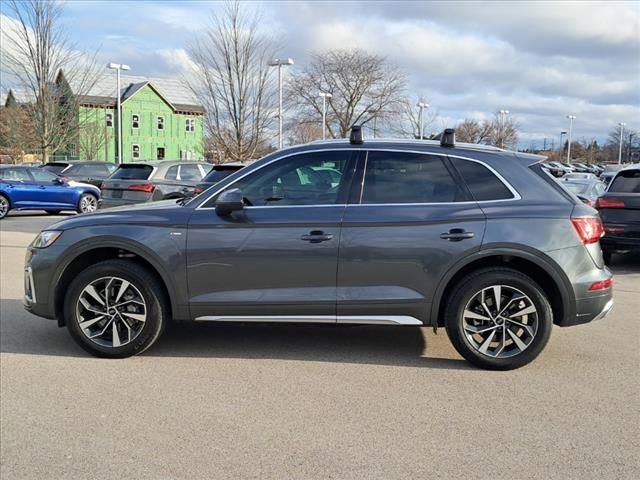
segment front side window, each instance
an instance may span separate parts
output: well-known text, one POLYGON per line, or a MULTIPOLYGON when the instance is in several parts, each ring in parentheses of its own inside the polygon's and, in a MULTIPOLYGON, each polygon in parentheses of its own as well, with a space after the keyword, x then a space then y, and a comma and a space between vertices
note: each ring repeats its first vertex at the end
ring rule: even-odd
POLYGON ((368 154, 362 196, 362 204, 398 204, 455 202, 469 200, 449 172, 440 156, 406 152, 370 151, 368 154))
POLYGON ((111 113, 106 113, 105 116, 105 124, 107 128, 112 128, 113 126, 113 114, 111 113))
MULTIPOLYGON (((347 187, 344 182, 345 174, 351 155, 351 151, 343 151, 315 152, 302 154, 282 159, 262 168, 230 185, 228 189, 240 188, 248 206, 332 205, 337 204, 342 190, 347 187), (328 170, 334 171, 333 176, 328 170)), ((214 207, 214 201, 208 201, 207 207, 214 207)))
POLYGON ((30 169, 30 171, 36 183, 51 183, 58 178, 56 175, 43 169, 40 168, 30 169))
POLYGON ((140 157, 140 146, 137 144, 133 144, 132 147, 132 158, 135 159, 139 159, 140 157))
POLYGON ((137 114, 133 114, 132 117, 132 128, 137 129, 139 128, 140 124, 140 116, 137 114))
POLYGON ((512 199, 514 196, 504 183, 490 170, 480 163, 468 160, 456 158, 451 158, 452 162, 462 177, 470 191, 476 201, 486 201, 512 199))

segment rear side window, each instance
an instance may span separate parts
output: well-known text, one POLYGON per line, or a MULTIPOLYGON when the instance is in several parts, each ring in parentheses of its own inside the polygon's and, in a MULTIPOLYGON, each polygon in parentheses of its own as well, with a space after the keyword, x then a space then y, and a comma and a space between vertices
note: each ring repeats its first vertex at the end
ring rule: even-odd
POLYGON ((620 193, 640 193, 640 170, 628 170, 619 172, 609 187, 609 192, 620 193))
POLYGON ((463 178, 475 200, 478 201, 484 201, 510 199, 514 197, 512 193, 498 177, 486 167, 479 163, 467 160, 456 158, 451 158, 453 164, 463 178))
POLYGON ((169 168, 166 173, 164 178, 167 180, 176 180, 178 175, 178 165, 174 165, 169 168))
POLYGON ((436 203, 464 201, 468 199, 448 170, 440 157, 424 154, 401 152, 370 151, 368 154, 362 196, 362 204, 436 203))
POLYGON ((31 178, 29 174, 26 169, 22 168, 2 168, 0 171, 0 179, 11 181, 27 182, 31 182, 31 178))
POLYGON ((151 174, 153 170, 153 167, 146 165, 121 165, 112 175, 110 178, 115 179, 119 179, 144 180, 148 179, 151 174))
POLYGON ((78 166, 78 170, 69 171, 70 174, 93 175, 104 176, 108 174, 108 170, 104 165, 100 164, 95 165, 89 164, 82 164, 78 166))
POLYGON ((200 181, 203 176, 201 171, 198 166, 199 165, 193 164, 189 164, 185 165, 182 165, 180 171, 180 176, 181 180, 190 181, 200 181))

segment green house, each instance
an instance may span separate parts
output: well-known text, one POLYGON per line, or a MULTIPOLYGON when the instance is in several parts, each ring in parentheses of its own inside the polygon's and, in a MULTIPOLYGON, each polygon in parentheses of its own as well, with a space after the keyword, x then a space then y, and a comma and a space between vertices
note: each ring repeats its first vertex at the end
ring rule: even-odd
MULTIPOLYGON (((204 127, 203 120, 205 111, 185 83, 179 80, 122 75, 120 92, 122 127, 122 162, 153 160, 204 160, 204 127)), ((73 142, 54 153, 54 158, 112 161, 117 163, 117 136, 118 122, 116 104, 116 78, 113 72, 104 73, 90 88, 81 90, 65 78, 63 72, 59 72, 55 82, 59 91, 66 91, 73 95, 78 106, 77 134, 73 142)), ((29 101, 19 92, 10 91, 6 102, 19 98, 18 103, 29 101)))

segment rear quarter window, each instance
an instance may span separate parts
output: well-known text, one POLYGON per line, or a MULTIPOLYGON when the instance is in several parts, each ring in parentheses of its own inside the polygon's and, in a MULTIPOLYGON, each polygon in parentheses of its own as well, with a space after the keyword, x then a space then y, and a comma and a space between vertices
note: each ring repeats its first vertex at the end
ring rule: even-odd
POLYGON ((463 178, 475 200, 479 201, 502 200, 515 198, 513 194, 506 186, 493 172, 483 165, 473 161, 456 158, 451 158, 456 169, 463 178))
POLYGON ((619 193, 640 193, 640 170, 634 170, 621 171, 616 175, 609 188, 608 192, 619 193))
POLYGON ((153 167, 146 165, 122 165, 109 177, 112 179, 119 179, 124 180, 128 179, 135 180, 147 180, 153 171, 153 167))

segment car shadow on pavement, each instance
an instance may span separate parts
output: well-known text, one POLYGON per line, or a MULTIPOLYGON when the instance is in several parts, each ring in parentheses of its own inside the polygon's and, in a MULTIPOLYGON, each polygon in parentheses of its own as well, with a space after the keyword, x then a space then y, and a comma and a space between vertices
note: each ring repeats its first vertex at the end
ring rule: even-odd
POLYGON ((627 274, 640 273, 640 254, 613 254, 611 263, 607 265, 612 271, 614 275, 621 274, 619 275, 627 274))
MULTIPOLYGON (((424 329, 413 327, 313 325, 219 324, 175 323, 169 325, 157 343, 142 355, 149 357, 268 359, 414 367, 441 369, 472 369, 468 363, 461 359, 429 357, 424 329)), ((58 328, 56 322, 38 318, 25 312, 20 300, 2 300, 0 323, 0 352, 7 353, 52 356, 89 357, 71 338, 65 329, 58 328)), ((448 342, 444 329, 439 329, 439 336, 444 336, 443 342, 448 342)))

